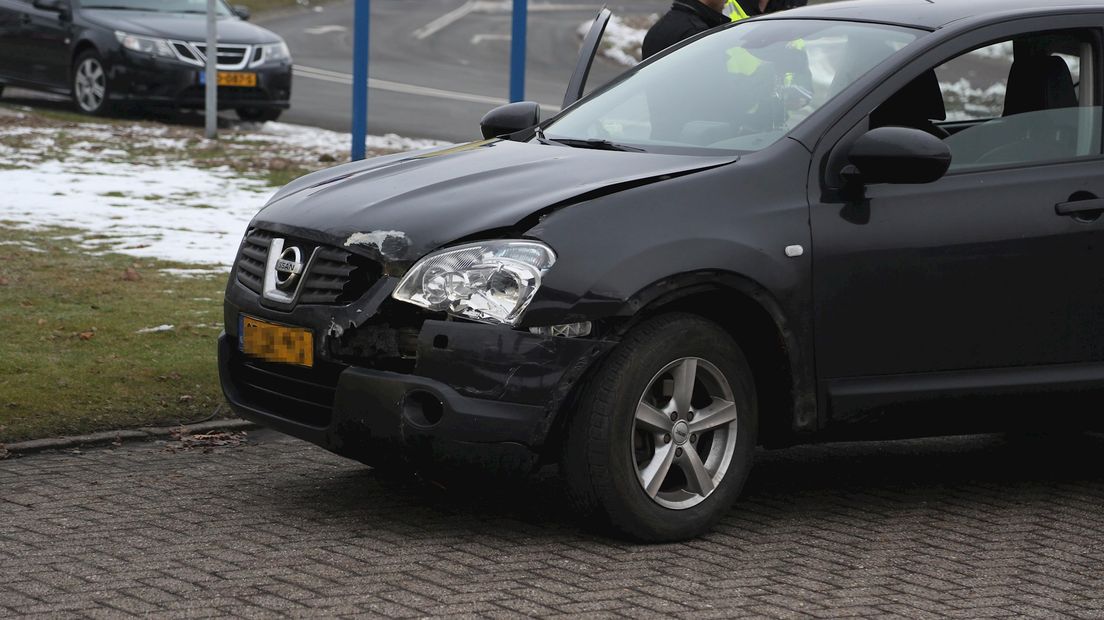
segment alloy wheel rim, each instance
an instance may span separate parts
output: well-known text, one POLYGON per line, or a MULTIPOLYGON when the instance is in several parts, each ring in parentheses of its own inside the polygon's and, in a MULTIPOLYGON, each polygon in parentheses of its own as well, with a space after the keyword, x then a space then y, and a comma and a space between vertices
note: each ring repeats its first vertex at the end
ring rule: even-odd
POLYGON ((104 99, 106 88, 106 81, 104 72, 99 62, 92 58, 87 58, 79 65, 75 79, 75 89, 79 106, 85 111, 92 112, 99 109, 104 99))
POLYGON ((638 480, 645 494, 656 503, 669 509, 684 510, 697 505, 710 496, 725 477, 735 452, 738 427, 737 409, 729 382, 716 366, 702 358, 688 357, 673 361, 655 375, 639 399, 634 417, 630 449, 638 480))

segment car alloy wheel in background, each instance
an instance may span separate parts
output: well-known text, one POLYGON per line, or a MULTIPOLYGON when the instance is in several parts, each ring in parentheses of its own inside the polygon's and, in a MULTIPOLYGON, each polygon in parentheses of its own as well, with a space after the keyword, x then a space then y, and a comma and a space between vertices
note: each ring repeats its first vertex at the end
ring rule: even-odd
POLYGON ((93 52, 89 51, 79 56, 74 66, 73 77, 73 98, 79 109, 84 112, 95 115, 106 113, 108 106, 108 89, 106 73, 103 64, 98 55, 93 52))

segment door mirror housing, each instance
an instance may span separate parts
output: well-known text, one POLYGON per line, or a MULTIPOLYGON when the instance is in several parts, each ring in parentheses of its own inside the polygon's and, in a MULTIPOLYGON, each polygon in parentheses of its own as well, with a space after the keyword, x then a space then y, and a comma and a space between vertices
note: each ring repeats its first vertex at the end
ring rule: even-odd
POLYGON ((514 133, 534 127, 540 123, 540 107, 538 103, 526 101, 512 103, 495 108, 488 112, 480 121, 481 131, 484 138, 492 138, 514 133))
POLYGON ((238 17, 244 21, 248 21, 251 17, 251 13, 250 9, 246 6, 242 5, 234 5, 232 8, 234 14, 238 17))
POLYGON ((933 182, 943 177, 949 168, 952 158, 950 150, 946 143, 931 134, 917 129, 902 127, 881 127, 869 131, 854 142, 848 156, 851 165, 844 168, 843 176, 850 181, 866 184, 886 183, 895 184, 924 184, 933 182))

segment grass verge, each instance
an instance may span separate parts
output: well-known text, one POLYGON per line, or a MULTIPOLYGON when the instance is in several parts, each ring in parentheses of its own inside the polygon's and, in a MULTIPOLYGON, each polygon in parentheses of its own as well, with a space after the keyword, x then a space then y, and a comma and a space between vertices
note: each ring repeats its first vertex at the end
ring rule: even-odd
POLYGON ((205 273, 184 277, 161 270, 190 266, 117 254, 91 255, 70 238, 76 231, 60 229, 19 230, 5 222, 0 223, 0 320, 4 336, 0 341, 0 443, 27 439, 149 425, 165 425, 201 420, 223 409, 215 362, 215 340, 221 326, 221 303, 226 275, 205 273), (139 331, 169 324, 172 330, 139 331))

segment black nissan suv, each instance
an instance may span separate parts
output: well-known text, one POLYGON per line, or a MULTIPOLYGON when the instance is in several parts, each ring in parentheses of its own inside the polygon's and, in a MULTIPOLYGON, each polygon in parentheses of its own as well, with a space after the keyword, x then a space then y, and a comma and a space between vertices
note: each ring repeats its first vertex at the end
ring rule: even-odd
POLYGON ((455 471, 465 463, 521 471, 557 462, 580 516, 641 540, 677 540, 702 533, 726 513, 741 491, 756 448, 825 440, 1007 430, 1077 428, 1098 422, 1104 377, 1104 122, 1104 7, 1096 0, 1041 6, 1036 0, 865 0, 806 8, 729 25, 672 47, 576 102, 609 12, 603 12, 587 38, 565 111, 541 123, 534 103, 516 103, 492 111, 482 120, 485 141, 346 164, 300 178, 280 190, 250 223, 227 287, 219 359, 223 389, 235 412, 383 470, 455 471))
MULTIPOLYGON (((206 0, 0 0, 0 95, 5 85, 69 94, 79 110, 91 114, 107 114, 117 103, 199 109, 204 107, 206 44, 206 0)), ((243 120, 274 120, 289 106, 292 68, 289 50, 279 35, 247 22, 248 10, 234 7, 217 0, 218 55, 218 108, 235 110, 243 120)))

